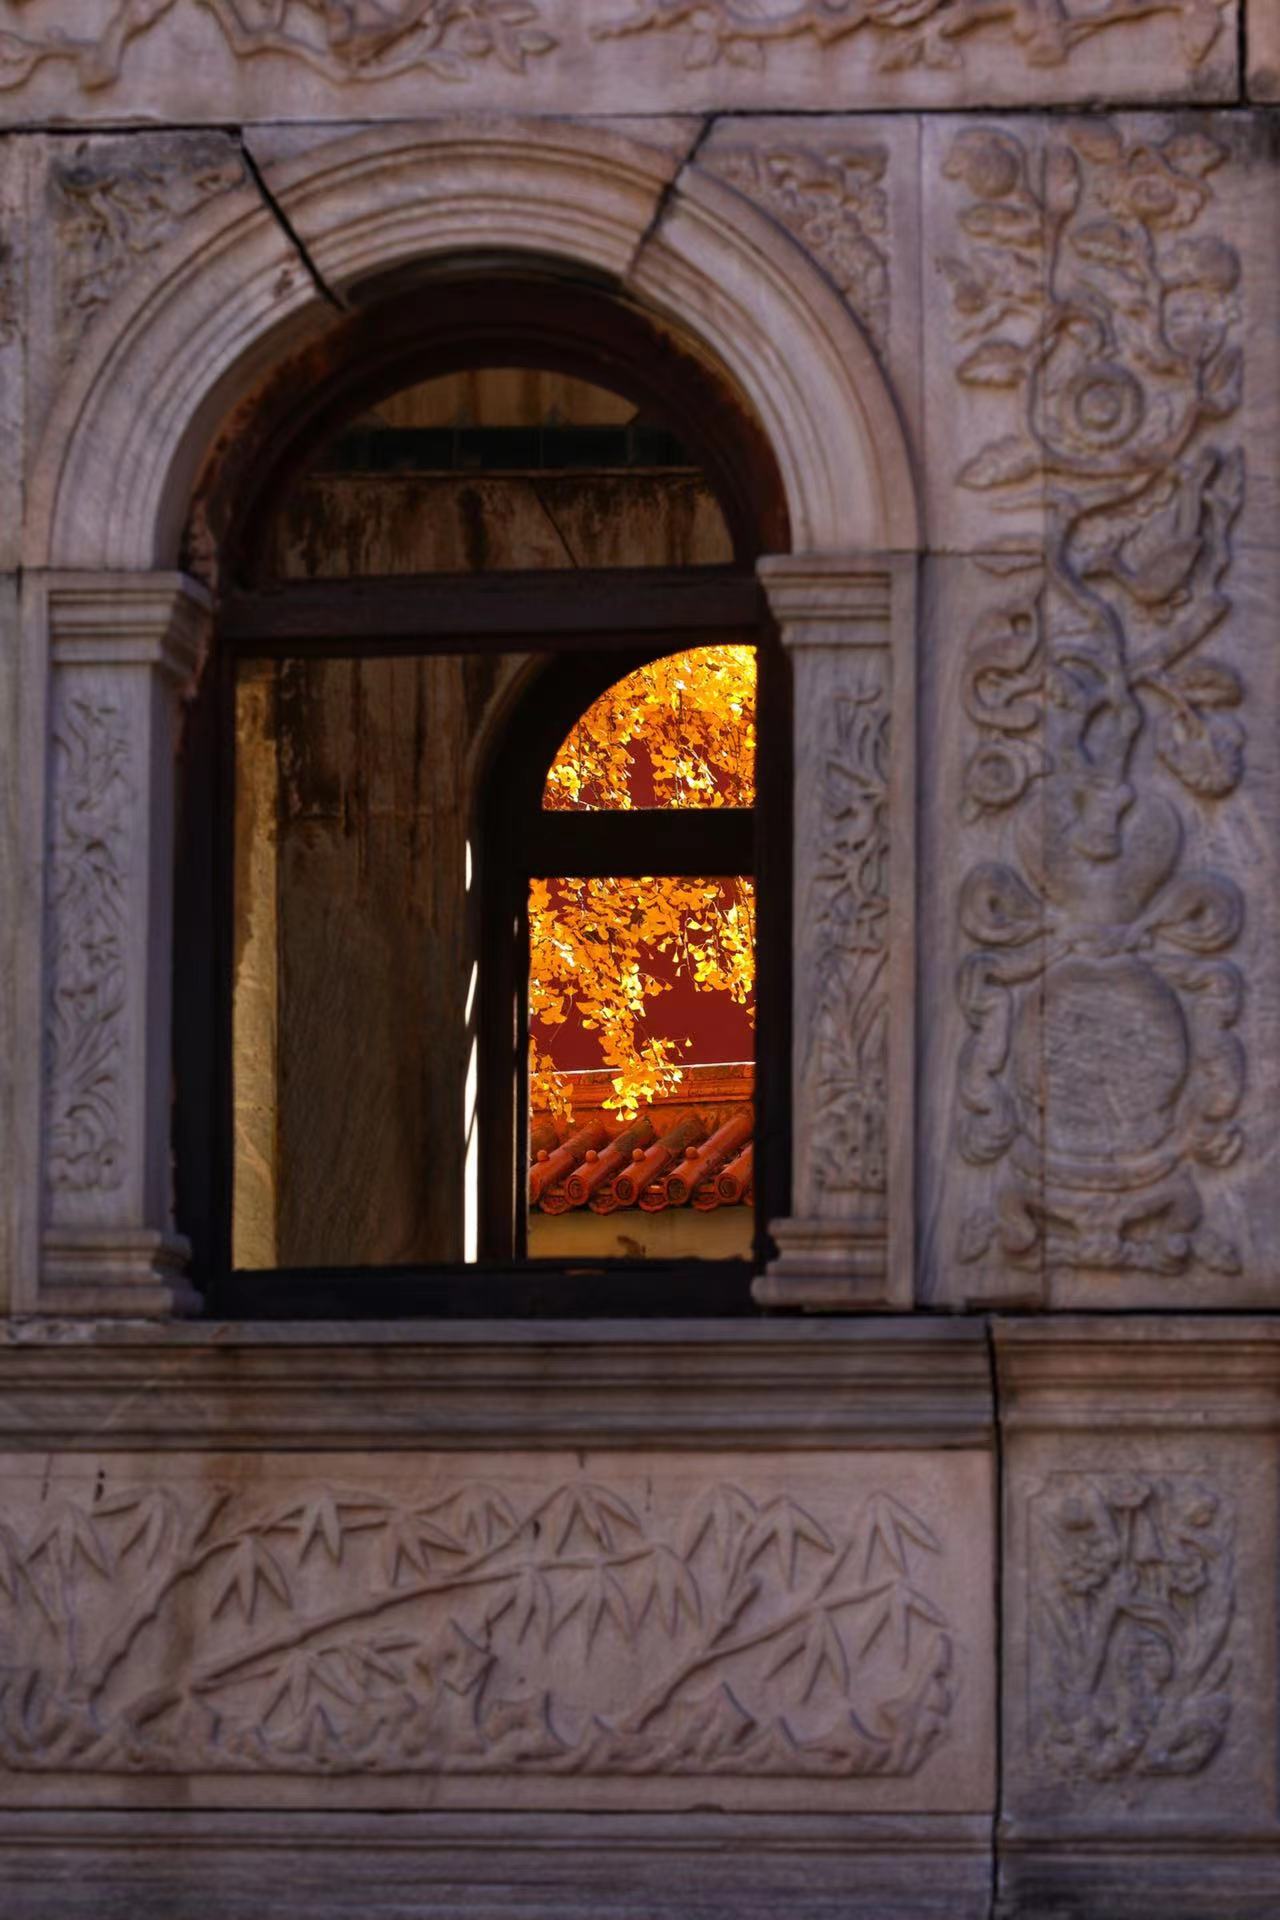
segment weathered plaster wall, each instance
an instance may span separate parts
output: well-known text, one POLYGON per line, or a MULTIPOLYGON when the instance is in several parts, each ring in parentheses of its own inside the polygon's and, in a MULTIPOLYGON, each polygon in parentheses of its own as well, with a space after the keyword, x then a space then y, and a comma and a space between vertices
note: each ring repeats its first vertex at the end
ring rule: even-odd
POLYGON ((0 0, 0 952, 0 1439, 0 1867, 12 1920, 114 1915, 711 1913, 1101 1920, 1273 1920, 1280 1872, 1275 1593, 1280 1366, 1276 1113, 1280 1052, 1276 614, 1280 573, 1280 39, 1274 0, 595 0, 274 0, 0 0), (887 1182, 829 1186, 805 1150, 771 1299, 871 1305, 872 1314, 636 1328, 236 1328, 167 1321, 181 1255, 167 1237, 164 828, 174 695, 206 641, 201 593, 176 579, 187 484, 229 409, 287 346, 323 337, 407 234, 431 246, 536 247, 589 265, 713 342, 735 336, 765 425, 811 419, 821 391, 832 429, 780 449, 803 559, 765 570, 811 720, 798 741, 812 915, 797 926, 799 1132, 840 1079, 826 983, 884 996, 891 1054, 853 1090, 889 1140, 887 1182), (861 901, 889 933, 854 965, 827 964, 824 875, 870 845, 889 892, 861 901), (863 493, 848 421, 909 456, 863 493), (872 839, 852 845, 830 769, 871 797, 872 839), (106 1088, 106 1130, 85 1140, 84 1090, 106 1088))

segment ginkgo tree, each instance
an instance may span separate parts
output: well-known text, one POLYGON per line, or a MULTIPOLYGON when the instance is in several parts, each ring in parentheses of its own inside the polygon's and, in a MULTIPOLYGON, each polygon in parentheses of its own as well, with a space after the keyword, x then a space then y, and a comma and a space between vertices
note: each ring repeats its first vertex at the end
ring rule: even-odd
MULTIPOLYGON (((754 1005, 755 904, 748 877, 607 877, 534 879, 530 888, 530 1091, 533 1110, 571 1115, 571 1085, 556 1063, 554 1033, 573 1018, 598 1039, 601 1066, 610 1070, 613 1090, 604 1105, 625 1120, 650 1101, 678 1091, 692 1038, 653 1033, 649 1016, 653 1001, 683 980, 699 992, 724 994, 749 1011, 754 1005)), ((743 645, 693 649, 648 663, 615 683, 585 711, 558 752, 546 779, 544 806, 555 809, 750 807, 755 797, 756 682, 754 649, 743 645)))
POLYGON ((558 751, 546 778, 543 806, 557 810, 633 809, 639 807, 750 807, 755 801, 756 660, 753 646, 725 645, 694 648, 649 662, 613 684, 583 713, 558 751))

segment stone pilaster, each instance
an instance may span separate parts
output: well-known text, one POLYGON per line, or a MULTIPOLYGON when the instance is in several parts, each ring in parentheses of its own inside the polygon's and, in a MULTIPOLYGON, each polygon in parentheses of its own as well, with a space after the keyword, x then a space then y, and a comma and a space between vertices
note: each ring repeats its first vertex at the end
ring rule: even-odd
POLYGON ((194 673, 207 628, 208 601, 201 588, 176 573, 56 575, 47 593, 51 648, 45 956, 44 1232, 39 1308, 52 1311, 141 1314, 182 1310, 195 1302, 182 1276, 188 1249, 172 1228, 169 1128, 174 756, 179 691, 194 673))
POLYGON ((889 574, 863 557, 828 555, 766 558, 759 570, 793 668, 795 727, 792 1116, 792 1212, 771 1226, 780 1254, 754 1288, 762 1305, 841 1309, 883 1305, 887 1301, 890 1152, 890 832, 892 675, 889 574))

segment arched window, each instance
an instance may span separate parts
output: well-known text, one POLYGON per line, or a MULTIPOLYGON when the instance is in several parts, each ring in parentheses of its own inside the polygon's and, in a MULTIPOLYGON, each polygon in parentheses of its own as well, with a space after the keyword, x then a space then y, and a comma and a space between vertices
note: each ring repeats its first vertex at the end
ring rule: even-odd
POLYGON ((330 418, 244 526, 215 669, 193 714, 186 751, 192 788, 208 778, 216 805, 185 808, 184 888, 213 938, 180 943, 180 1007, 211 1007, 205 1055, 179 1062, 178 1205, 210 1307, 231 1313, 747 1311, 766 1219, 785 1212, 787 705, 782 661, 762 616, 743 506, 654 402, 565 369, 512 360, 429 374, 330 418))
POLYGON ((529 1180, 525 1250, 543 1258, 637 1257, 748 1258, 753 1246, 756 910, 753 870, 757 700, 755 647, 733 644, 690 649, 643 664, 614 682, 578 715, 550 765, 538 809, 528 812, 523 867, 528 869, 529 995, 529 1180))

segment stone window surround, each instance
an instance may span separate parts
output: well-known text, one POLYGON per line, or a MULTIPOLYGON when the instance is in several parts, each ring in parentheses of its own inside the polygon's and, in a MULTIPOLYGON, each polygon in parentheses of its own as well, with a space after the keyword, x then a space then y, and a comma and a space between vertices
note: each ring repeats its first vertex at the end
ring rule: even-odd
MULTIPOLYGON (((274 188, 328 286, 345 286, 477 236, 517 257, 532 248, 609 272, 713 352, 758 410, 782 472, 797 552, 765 557, 758 569, 796 675, 796 760, 793 1218, 775 1225, 780 1257, 755 1286, 761 1303, 831 1309, 911 1306, 915 498, 895 405, 855 320, 805 254, 737 195, 668 155, 600 131, 534 123, 518 130, 521 169, 511 168, 512 127, 380 129, 327 143, 284 165, 274 188), (811 1150, 818 1115, 829 1139, 835 1114, 843 1161, 824 1164, 811 1150)), ((43 1046, 27 1045, 27 1113, 40 1112, 39 1224, 16 1263, 16 1312, 143 1316, 195 1310, 171 1216, 169 1002, 172 961, 172 845, 178 703, 212 637, 214 606, 200 583, 152 560, 170 557, 210 426, 286 344, 317 325, 315 290, 287 283, 274 262, 283 238, 268 214, 229 195, 194 218, 166 249, 162 267, 95 336, 55 406, 32 486, 37 547, 47 565, 32 576, 24 649, 40 715, 25 777, 47 827, 32 868, 45 874, 41 940, 28 974, 39 983, 43 1046)))

